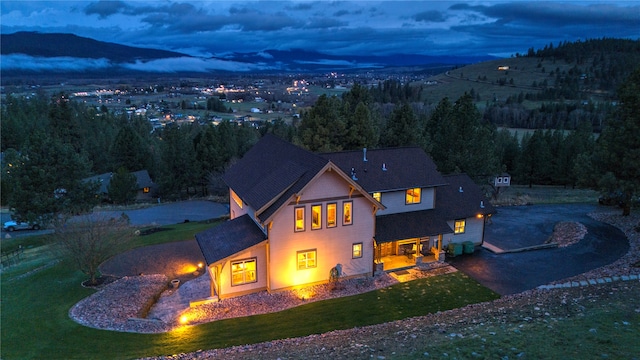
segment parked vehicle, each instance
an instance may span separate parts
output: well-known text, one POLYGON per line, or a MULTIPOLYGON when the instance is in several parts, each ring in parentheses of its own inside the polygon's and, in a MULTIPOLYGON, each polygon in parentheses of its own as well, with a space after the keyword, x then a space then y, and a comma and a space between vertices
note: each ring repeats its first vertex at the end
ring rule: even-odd
POLYGON ((38 230, 40 229, 40 225, 36 223, 19 222, 12 220, 8 221, 3 224, 3 230, 9 232, 11 232, 17 230, 38 230))

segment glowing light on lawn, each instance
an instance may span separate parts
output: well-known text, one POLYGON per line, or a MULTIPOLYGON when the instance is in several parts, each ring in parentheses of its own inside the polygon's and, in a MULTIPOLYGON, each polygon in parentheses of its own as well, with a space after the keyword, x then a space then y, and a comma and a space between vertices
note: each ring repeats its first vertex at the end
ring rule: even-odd
POLYGON ((305 288, 301 288, 303 289, 299 289, 296 291, 298 296, 301 300, 306 300, 310 299, 316 295, 314 291, 311 289, 305 288))

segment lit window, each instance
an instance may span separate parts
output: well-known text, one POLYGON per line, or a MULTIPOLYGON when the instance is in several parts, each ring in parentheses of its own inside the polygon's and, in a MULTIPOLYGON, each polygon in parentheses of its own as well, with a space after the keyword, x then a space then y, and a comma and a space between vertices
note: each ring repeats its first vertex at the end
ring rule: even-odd
POLYGON ((295 208, 295 231, 303 231, 305 230, 304 223, 305 211, 304 207, 299 207, 295 208))
POLYGON ((231 262, 232 281, 232 286, 245 284, 257 282, 256 269, 256 259, 255 258, 251 259, 238 261, 231 262))
POLYGON ((416 204, 421 202, 421 188, 414 188, 406 190, 406 204, 416 204))
POLYGON ((312 230, 319 229, 321 228, 321 219, 322 205, 313 205, 311 208, 311 214, 312 218, 311 220, 312 230))
POLYGON ((231 197, 234 201, 241 209, 243 208, 243 204, 242 200, 234 191, 230 191, 231 197))
POLYGON ((347 201, 343 203, 343 225, 350 225, 353 223, 352 212, 352 201, 347 201))
POLYGON ((372 195, 374 199, 378 201, 379 202, 381 202, 381 193, 379 192, 374 192, 372 195))
POLYGON ((466 219, 462 219, 461 220, 457 220, 455 221, 454 232, 456 234, 461 234, 465 232, 466 219))
POLYGON ((354 243, 356 244, 352 244, 352 258, 361 258, 362 256, 362 250, 363 244, 361 243, 354 243))
POLYGON ((297 266, 298 270, 301 270, 310 268, 314 268, 317 266, 316 259, 316 250, 306 250, 297 252, 297 266))
POLYGON ((148 193, 150 192, 150 188, 148 187, 144 187, 143 189, 143 193, 148 193))
POLYGON ((327 205, 327 227, 335 227, 337 224, 337 204, 335 203, 330 203, 328 204, 327 205))

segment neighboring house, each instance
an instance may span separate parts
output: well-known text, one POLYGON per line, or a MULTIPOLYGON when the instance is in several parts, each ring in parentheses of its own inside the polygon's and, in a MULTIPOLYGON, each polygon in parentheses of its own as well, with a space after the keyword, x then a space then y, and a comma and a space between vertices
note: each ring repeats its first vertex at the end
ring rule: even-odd
MULTIPOLYGON (((141 170, 130 173, 136 177, 137 187, 136 201, 144 201, 153 199, 157 191, 157 186, 151 179, 147 170, 141 170)), ((84 179, 84 181, 97 181, 100 185, 97 192, 103 199, 108 200, 109 198, 108 193, 108 189, 113 173, 105 173, 84 179)))
POLYGON ((275 291, 327 282, 332 268, 338 268, 344 277, 371 276, 374 272, 423 261, 443 260, 442 249, 450 242, 472 241, 476 246, 483 242, 484 218, 494 210, 467 175, 441 176, 433 162, 420 148, 401 148, 316 154, 290 144, 272 135, 266 135, 223 176, 230 192, 230 221, 195 235, 207 263, 213 298, 226 298, 264 290, 275 291))

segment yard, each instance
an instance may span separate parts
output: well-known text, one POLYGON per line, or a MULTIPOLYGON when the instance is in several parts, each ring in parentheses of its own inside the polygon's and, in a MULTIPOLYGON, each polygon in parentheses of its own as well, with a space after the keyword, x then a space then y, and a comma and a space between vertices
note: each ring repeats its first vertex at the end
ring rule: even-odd
MULTIPOLYGON (((99 359, 128 358, 187 352, 296 337, 387 322, 446 310, 495 299, 497 295, 466 276, 458 273, 397 284, 391 287, 350 297, 319 301, 276 313, 219 321, 202 325, 185 327, 169 333, 148 335, 97 330, 79 325, 67 317, 70 307, 95 291, 80 286, 85 276, 64 262, 56 262, 46 241, 25 238, 12 240, 11 245, 16 246, 16 242, 24 242, 26 248, 24 262, 4 270, 1 282, 2 359, 78 358, 83 359, 99 359)), ((134 247, 194 238, 193 234, 212 224, 189 223, 171 226, 173 230, 157 232, 137 239, 134 247)))

